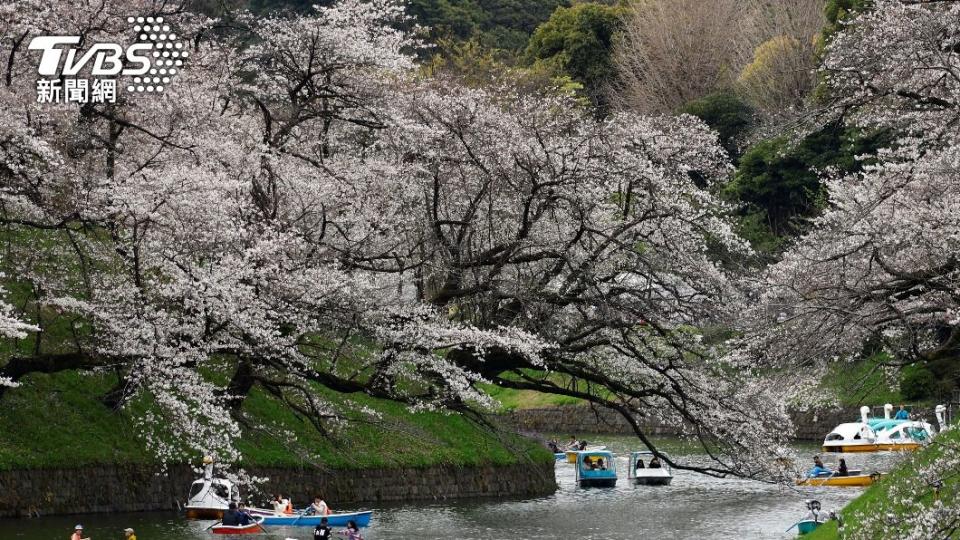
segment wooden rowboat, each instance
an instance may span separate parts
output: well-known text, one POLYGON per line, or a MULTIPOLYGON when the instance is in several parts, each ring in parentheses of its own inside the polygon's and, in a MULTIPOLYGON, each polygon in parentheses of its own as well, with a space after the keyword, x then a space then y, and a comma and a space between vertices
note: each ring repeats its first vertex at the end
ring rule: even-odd
POLYGON ((365 511, 361 512, 331 514, 326 516, 312 515, 308 516, 302 514, 290 516, 277 516, 275 515, 263 517, 263 524, 274 526, 307 526, 314 527, 320 524, 322 518, 327 517, 329 527, 342 527, 346 526, 348 521, 354 521, 358 527, 364 527, 368 526, 372 516, 372 511, 365 511))
POLYGON ((259 533, 264 531, 262 524, 263 518, 258 518, 255 522, 247 525, 224 525, 221 523, 213 526, 211 531, 215 534, 252 534, 259 533))
MULTIPOLYGON (((577 450, 569 450, 565 452, 566 459, 568 463, 574 464, 577 462, 577 458, 578 454, 583 451, 577 450)), ((606 446, 589 445, 584 451, 590 452, 593 451, 601 451, 608 450, 606 446)))
POLYGON ((801 478, 796 481, 796 485, 815 486, 852 487, 861 487, 870 485, 881 476, 878 472, 871 474, 861 474, 845 476, 829 476, 801 478))

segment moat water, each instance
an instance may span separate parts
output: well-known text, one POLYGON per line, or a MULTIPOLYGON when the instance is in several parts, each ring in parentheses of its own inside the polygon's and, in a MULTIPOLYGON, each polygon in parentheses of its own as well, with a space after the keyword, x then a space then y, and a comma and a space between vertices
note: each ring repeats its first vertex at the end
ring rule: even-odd
MULTIPOLYGON (((371 526, 362 532, 367 540, 441 540, 593 539, 598 540, 657 539, 779 539, 796 537, 796 529, 785 531, 805 514, 804 499, 817 498, 826 510, 840 508, 862 492, 862 488, 796 488, 736 479, 720 479, 683 471, 674 471, 675 478, 670 486, 634 486, 626 481, 626 457, 617 458, 621 478, 615 488, 577 488, 573 466, 561 460, 555 464, 559 489, 550 496, 527 499, 470 500, 342 507, 328 500, 335 511, 374 510, 371 526)), ((124 527, 135 528, 138 540, 210 540, 216 536, 205 529, 213 522, 189 521, 172 511, 107 515, 62 516, 0 520, 0 540, 68 540, 75 524, 82 523, 90 540, 122 540, 124 527)), ((851 468, 885 471, 892 467, 898 455, 887 453, 844 456, 851 468)), ((269 528, 267 533, 237 537, 252 540, 309 540, 313 529, 304 527, 269 528)), ((638 446, 636 439, 610 437, 596 443, 605 444, 622 456, 638 446)), ((692 461, 703 460, 689 447, 667 443, 668 453, 692 461)), ((815 446, 797 447, 804 455, 816 453, 815 446)), ((829 455, 825 460, 829 466, 837 460, 829 455)))

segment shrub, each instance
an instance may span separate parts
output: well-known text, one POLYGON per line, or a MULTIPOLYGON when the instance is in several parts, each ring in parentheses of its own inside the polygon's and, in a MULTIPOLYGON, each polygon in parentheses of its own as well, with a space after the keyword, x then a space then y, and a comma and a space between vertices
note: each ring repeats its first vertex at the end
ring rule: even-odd
POLYGON ((900 387, 901 394, 905 400, 922 400, 934 397, 937 390, 937 378, 926 366, 916 365, 905 368, 901 376, 900 387))
POLYGON ((731 91, 720 91, 688 103, 679 111, 698 117, 718 133, 721 144, 735 162, 740 157, 740 146, 754 125, 754 116, 752 107, 731 91))

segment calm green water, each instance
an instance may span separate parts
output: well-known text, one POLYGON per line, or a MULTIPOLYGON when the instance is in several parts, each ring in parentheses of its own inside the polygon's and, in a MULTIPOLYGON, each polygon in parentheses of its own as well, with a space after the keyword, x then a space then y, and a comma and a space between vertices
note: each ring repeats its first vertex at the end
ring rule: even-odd
MULTIPOLYGON (((368 540, 420 539, 424 540, 559 539, 563 538, 619 540, 668 538, 673 539, 773 539, 794 537, 797 531, 783 532, 806 512, 803 503, 806 498, 818 498, 826 509, 837 509, 860 493, 860 488, 787 488, 733 479, 717 479, 677 470, 671 487, 633 486, 624 481, 626 457, 617 462, 621 478, 615 488, 582 489, 575 486, 573 466, 561 461, 555 465, 560 489, 549 497, 521 500, 478 500, 382 506, 373 507, 374 519, 364 534, 368 540)), ((215 536, 204 530, 211 522, 190 522, 173 513, 140 513, 132 514, 47 517, 27 520, 0 520, 0 540, 67 540, 75 524, 81 522, 92 540, 122 540, 124 527, 135 527, 139 540, 212 540, 215 536)), ((845 455, 849 466, 886 471, 897 458, 894 454, 845 455)), ((309 540, 312 530, 308 528, 273 528, 268 534, 237 536, 252 540, 309 540)), ((636 439, 608 439, 600 442, 621 453, 636 447, 636 439)), ((691 450, 675 445, 671 452, 675 457, 691 450)), ((337 511, 350 511, 362 508, 334 506, 337 511)), ((812 455, 815 446, 804 450, 812 455)), ((836 458, 826 458, 829 466, 836 458)))

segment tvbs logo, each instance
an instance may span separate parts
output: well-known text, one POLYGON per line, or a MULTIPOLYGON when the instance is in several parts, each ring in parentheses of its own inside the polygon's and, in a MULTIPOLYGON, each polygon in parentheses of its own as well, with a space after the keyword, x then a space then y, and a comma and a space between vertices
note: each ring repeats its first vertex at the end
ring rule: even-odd
POLYGON ((29 49, 42 51, 37 73, 43 77, 57 77, 53 79, 40 78, 37 82, 38 102, 59 103, 116 102, 117 76, 132 77, 131 81, 126 88, 128 92, 162 92, 164 88, 178 72, 189 53, 183 49, 183 45, 161 17, 130 17, 126 20, 133 25, 133 29, 138 35, 137 41, 125 47, 116 43, 96 43, 84 51, 77 48, 81 41, 81 36, 40 36, 33 39, 29 45, 29 49), (75 78, 85 69, 91 78, 75 78))
POLYGON ((90 72, 93 76, 140 75, 147 73, 150 67, 149 51, 153 48, 151 44, 139 43, 129 46, 126 51, 126 60, 137 67, 123 67, 124 50, 120 45, 112 43, 99 43, 94 45, 77 60, 77 49, 71 48, 67 49, 66 60, 61 71, 60 67, 63 50, 57 47, 63 45, 75 45, 80 43, 81 36, 41 36, 33 39, 29 45, 30 49, 43 51, 38 71, 40 75, 51 76, 59 74, 66 76, 77 75, 93 58, 93 65, 90 72))

